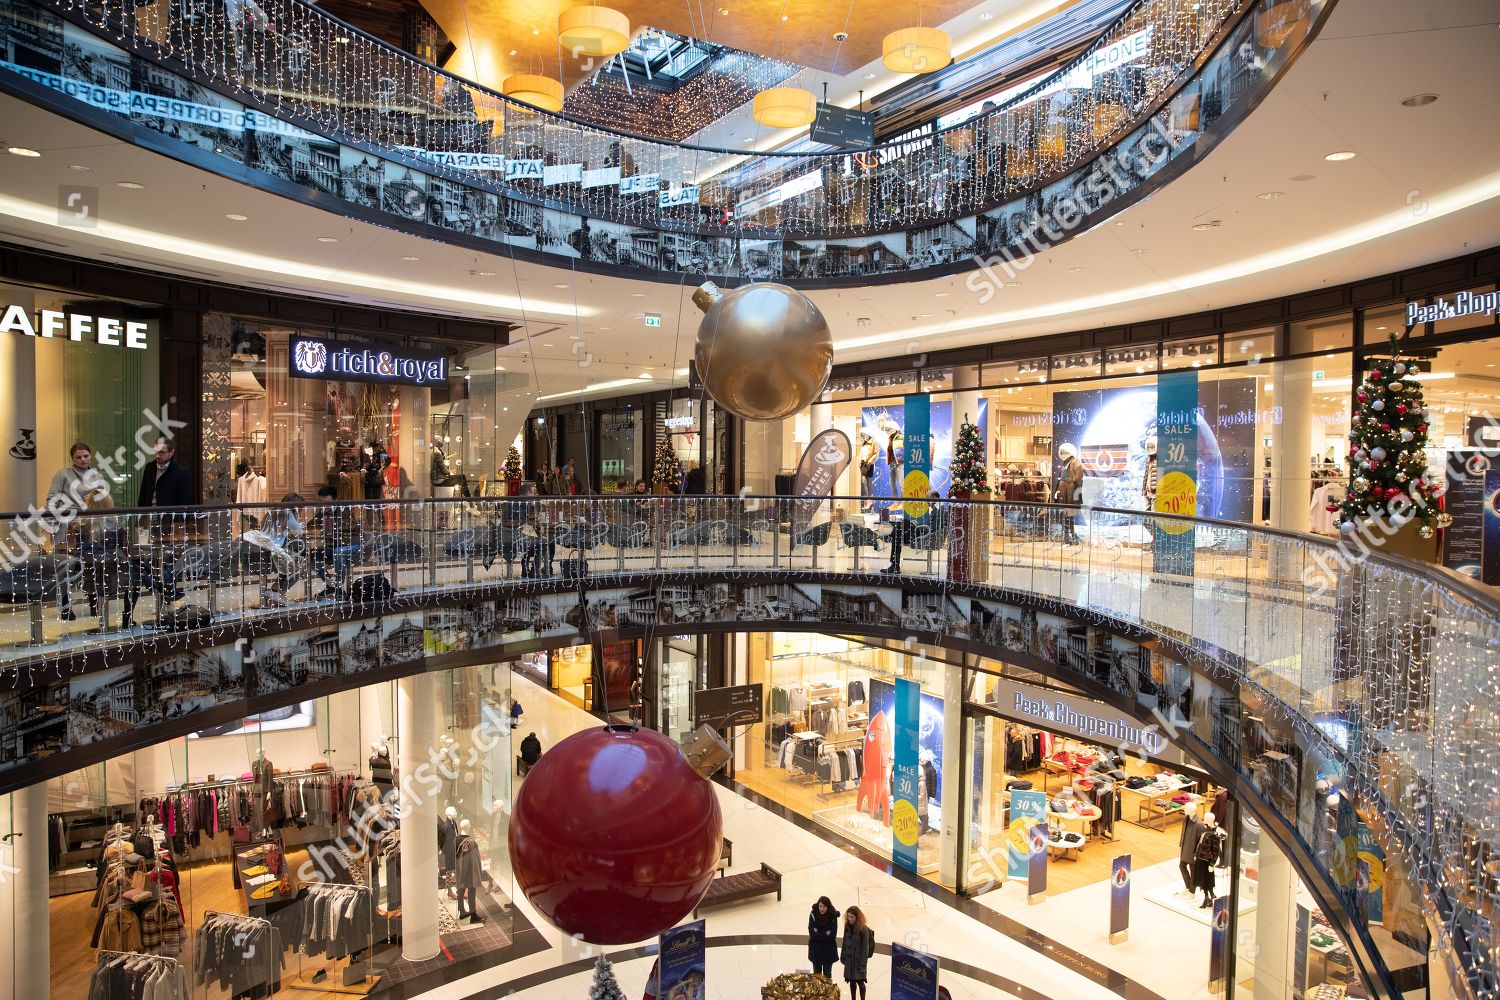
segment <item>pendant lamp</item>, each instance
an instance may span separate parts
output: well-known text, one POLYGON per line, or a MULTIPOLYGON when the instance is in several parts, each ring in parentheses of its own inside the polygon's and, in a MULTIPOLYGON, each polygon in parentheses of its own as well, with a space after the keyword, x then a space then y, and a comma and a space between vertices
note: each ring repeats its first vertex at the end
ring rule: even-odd
POLYGON ((599 57, 612 56, 626 50, 630 41, 630 24, 625 14, 608 7, 589 5, 580 5, 564 11, 558 17, 559 44, 576 56, 599 57))
POLYGON ((947 66, 952 61, 951 40, 948 34, 940 29, 924 27, 909 27, 888 33, 883 40, 883 65, 892 72, 917 74, 934 72, 947 66))
POLYGON ((563 103, 563 89, 560 82, 549 77, 532 74, 516 74, 505 78, 503 92, 508 96, 542 110, 552 112, 562 111, 563 103))
POLYGON ((775 87, 760 92, 753 98, 752 111, 755 122, 769 128, 795 128, 810 125, 816 117, 816 96, 810 91, 796 87, 775 87))

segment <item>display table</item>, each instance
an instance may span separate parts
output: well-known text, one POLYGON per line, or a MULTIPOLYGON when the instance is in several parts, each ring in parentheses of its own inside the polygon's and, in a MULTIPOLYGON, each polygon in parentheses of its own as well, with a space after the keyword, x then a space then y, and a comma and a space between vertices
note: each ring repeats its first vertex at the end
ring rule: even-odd
POLYGON ((1164 831, 1170 822, 1183 819, 1186 813, 1186 806, 1195 804, 1202 798, 1194 794, 1189 802, 1183 803, 1157 797, 1144 798, 1138 802, 1137 816, 1135 822, 1139 825, 1155 830, 1164 831))
POLYGON ((1143 825, 1141 805, 1156 798, 1170 799, 1195 784, 1189 779, 1170 778, 1172 779, 1159 779, 1139 788, 1130 788, 1124 782, 1116 785, 1117 791, 1121 794, 1122 814, 1128 817, 1130 813, 1128 807, 1129 797, 1133 795, 1137 807, 1135 811, 1137 825, 1143 825))
POLYGON ((234 880, 240 889, 246 913, 251 916, 262 918, 296 899, 297 887, 295 880, 287 869, 284 848, 279 837, 256 842, 236 850, 234 854, 234 880), (285 884, 281 881, 284 874, 285 884))
POLYGON ((1047 813, 1050 825, 1055 825, 1069 832, 1074 832, 1086 842, 1090 824, 1102 818, 1102 811, 1095 806, 1080 803, 1065 811, 1056 811, 1049 807, 1047 813))
POLYGON ((1078 860, 1079 854, 1084 846, 1086 841, 1084 836, 1074 832, 1062 831, 1057 833, 1055 837, 1050 837, 1047 844, 1049 859, 1064 860, 1078 860))
POLYGON ((1049 779, 1052 774, 1082 777, 1088 774, 1091 767, 1101 758, 1098 752, 1061 751, 1041 760, 1041 765, 1044 772, 1044 791, 1049 791, 1049 779))

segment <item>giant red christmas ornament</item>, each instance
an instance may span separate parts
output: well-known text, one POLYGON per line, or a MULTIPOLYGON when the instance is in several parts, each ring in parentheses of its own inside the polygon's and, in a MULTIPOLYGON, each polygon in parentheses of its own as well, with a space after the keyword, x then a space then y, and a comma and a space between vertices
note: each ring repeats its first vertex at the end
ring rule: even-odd
POLYGON ((516 880, 529 901, 560 930, 595 945, 625 944, 654 937, 692 912, 713 877, 722 847, 722 818, 713 786, 689 764, 675 742, 658 733, 622 726, 589 729, 564 739, 543 755, 520 786, 509 826, 508 843, 516 880))

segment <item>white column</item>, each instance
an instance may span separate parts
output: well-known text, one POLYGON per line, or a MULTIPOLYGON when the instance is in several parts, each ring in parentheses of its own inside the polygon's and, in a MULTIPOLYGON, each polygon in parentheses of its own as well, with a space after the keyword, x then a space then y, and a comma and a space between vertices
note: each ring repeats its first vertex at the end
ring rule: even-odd
POLYGON ((1295 940, 1296 895, 1298 880, 1292 867, 1278 846, 1263 834, 1260 840, 1259 870, 1254 915, 1255 926, 1254 1000, 1281 1000, 1292 995, 1292 960, 1295 940))
POLYGON ((1316 357, 1275 363, 1273 406, 1280 409, 1281 425, 1273 429, 1272 494, 1272 526, 1289 530, 1305 532, 1310 528, 1312 405, 1314 369, 1321 363, 1316 357))
POLYGON ((24 452, 26 443, 35 452, 36 411, 35 402, 36 359, 34 339, 20 334, 8 333, 0 335, 0 370, 7 380, 4 393, 0 393, 0 503, 5 511, 23 511, 37 501, 37 459, 16 458, 16 450, 24 452))
POLYGON ((429 782, 416 781, 415 774, 430 772, 437 738, 436 711, 439 697, 432 674, 424 673, 398 680, 398 755, 401 801, 402 957, 410 961, 423 961, 439 954, 438 919, 438 868, 437 821, 441 803, 425 789, 429 782))
POLYGON ((47 784, 41 782, 11 793, 8 797, 9 839, 0 849, 0 890, 0 927, 9 926, 0 944, 10 949, 10 974, 0 972, 0 1000, 29 1000, 49 996, 51 977, 50 954, 49 879, 47 823, 47 784))
POLYGON ((945 749, 940 798, 941 820, 939 856, 939 880, 944 886, 957 887, 961 846, 959 836, 961 812, 966 806, 963 784, 958 779, 967 749, 963 736, 964 729, 962 714, 963 692, 963 667, 949 664, 943 667, 943 745, 945 749))

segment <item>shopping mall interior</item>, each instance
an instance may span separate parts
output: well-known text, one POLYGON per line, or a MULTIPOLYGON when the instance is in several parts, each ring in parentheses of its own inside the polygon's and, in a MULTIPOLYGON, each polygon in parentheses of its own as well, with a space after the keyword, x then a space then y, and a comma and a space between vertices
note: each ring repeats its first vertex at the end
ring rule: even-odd
POLYGON ((1500 203, 1500 12, 1480 0, 936 0, 915 4, 630 0, 0 0, 0 952, 0 1000, 554 1000, 989 1000, 1500 999, 1500 203))

